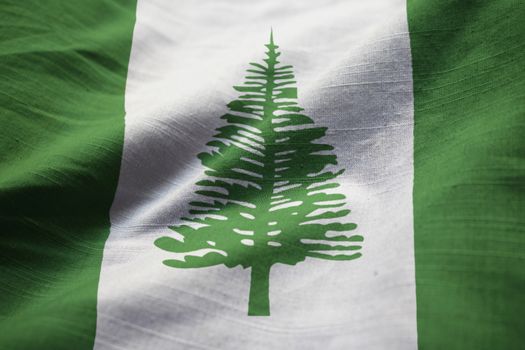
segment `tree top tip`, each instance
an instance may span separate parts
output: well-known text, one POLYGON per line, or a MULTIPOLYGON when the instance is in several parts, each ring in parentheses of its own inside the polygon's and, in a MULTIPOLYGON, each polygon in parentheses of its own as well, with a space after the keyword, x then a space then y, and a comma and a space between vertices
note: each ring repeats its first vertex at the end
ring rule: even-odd
POLYGON ((269 47, 277 47, 274 42, 273 28, 271 28, 270 35, 270 39, 268 44, 266 45, 269 47))

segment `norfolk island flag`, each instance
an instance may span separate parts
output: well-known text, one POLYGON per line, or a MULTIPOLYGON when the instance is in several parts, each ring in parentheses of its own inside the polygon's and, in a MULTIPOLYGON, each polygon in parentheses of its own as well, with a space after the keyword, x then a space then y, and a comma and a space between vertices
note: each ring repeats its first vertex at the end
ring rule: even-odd
POLYGON ((0 5, 0 145, 0 215, 1 219, 0 292, 0 349, 476 349, 525 349, 525 71, 525 4, 521 1, 318 0, 314 1, 166 0, 19 1, 5 0, 0 5))

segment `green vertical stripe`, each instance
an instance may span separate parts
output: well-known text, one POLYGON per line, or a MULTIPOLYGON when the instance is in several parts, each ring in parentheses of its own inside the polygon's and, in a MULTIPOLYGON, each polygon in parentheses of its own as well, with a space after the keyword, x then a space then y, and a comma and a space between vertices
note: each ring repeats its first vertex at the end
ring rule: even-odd
POLYGON ((0 349, 92 349, 95 334, 97 286, 104 242, 109 232, 109 210, 116 188, 123 144, 124 120, 124 92, 135 14, 135 1, 113 0, 71 0, 65 1, 3 0, 0 5, 0 227, 2 233, 0 243, 0 349))
POLYGON ((525 345, 525 61, 525 2, 509 0, 489 1, 424 1, 408 0, 408 10, 413 62, 415 118, 415 166, 414 199, 416 271, 419 345, 421 349, 523 349, 525 345))

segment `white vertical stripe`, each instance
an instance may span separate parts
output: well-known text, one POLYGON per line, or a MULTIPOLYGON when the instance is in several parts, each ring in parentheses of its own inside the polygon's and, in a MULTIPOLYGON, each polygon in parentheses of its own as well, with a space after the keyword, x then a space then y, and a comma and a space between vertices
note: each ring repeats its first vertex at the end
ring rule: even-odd
POLYGON ((96 349, 413 349, 417 348, 412 211, 413 147, 413 104, 409 39, 404 0, 249 1, 233 0, 139 0, 126 93, 126 125, 123 161, 116 197, 111 212, 111 233, 105 247, 99 290, 96 349), (227 111, 226 104, 238 95, 231 87, 241 83, 249 62, 262 59, 271 26, 282 52, 281 63, 293 65, 298 83, 299 101, 316 123, 329 128, 325 142, 335 145, 339 163, 346 171, 340 182, 352 212, 349 219, 359 225, 357 232, 365 237, 363 257, 355 261, 337 262, 309 259, 295 266, 273 265, 270 282, 271 317, 250 317, 246 315, 250 271, 222 266, 188 270, 168 268, 160 263, 170 255, 152 245, 156 238, 171 231, 167 228, 187 213, 197 179, 202 177, 203 169, 195 155, 204 150, 216 127, 224 122, 218 118, 227 111))

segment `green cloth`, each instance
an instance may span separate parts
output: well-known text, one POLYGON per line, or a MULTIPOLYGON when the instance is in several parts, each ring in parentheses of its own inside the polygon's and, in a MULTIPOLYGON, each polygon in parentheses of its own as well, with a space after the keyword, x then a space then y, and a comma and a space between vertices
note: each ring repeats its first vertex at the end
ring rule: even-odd
POLYGON ((525 345, 525 156, 525 20, 525 2, 509 0, 488 1, 412 1, 407 2, 413 64, 415 118, 414 165, 414 203, 417 307, 418 313, 418 337, 420 349, 522 349, 525 345))
POLYGON ((109 233, 109 210, 116 189, 123 143, 124 119, 124 92, 135 14, 135 1, 29 1, 3 0, 0 5, 0 208, 2 237, 0 243, 0 349, 91 349, 95 333, 97 288, 104 242, 109 233))

